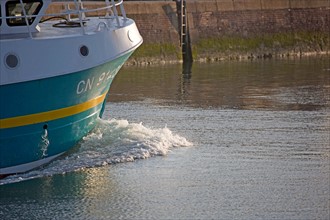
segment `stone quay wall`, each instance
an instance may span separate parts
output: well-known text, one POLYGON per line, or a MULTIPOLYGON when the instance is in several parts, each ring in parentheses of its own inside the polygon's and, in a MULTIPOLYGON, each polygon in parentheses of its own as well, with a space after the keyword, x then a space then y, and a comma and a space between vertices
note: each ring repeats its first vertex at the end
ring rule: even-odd
MULTIPOLYGON (((329 54, 330 48, 330 0, 186 0, 187 15, 192 52, 194 60, 211 60, 257 58, 267 58, 277 56, 299 56, 311 54, 329 54)), ((135 53, 130 61, 138 63, 176 62, 182 58, 180 44, 180 23, 176 1, 126 1, 124 6, 127 16, 134 19, 144 39, 144 43, 135 53)), ((86 2, 84 6, 88 7, 101 3, 95 2, 86 2)), ((57 3, 53 5, 59 8, 62 3, 57 3)))

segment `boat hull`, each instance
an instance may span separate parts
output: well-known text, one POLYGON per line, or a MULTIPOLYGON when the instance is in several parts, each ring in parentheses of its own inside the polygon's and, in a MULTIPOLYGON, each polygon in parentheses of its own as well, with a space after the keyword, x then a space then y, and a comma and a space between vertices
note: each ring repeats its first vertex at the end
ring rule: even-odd
POLYGON ((116 59, 95 67, 80 71, 68 74, 37 80, 5 85, 0 87, 0 175, 4 175, 16 173, 25 172, 48 162, 73 147, 78 141, 95 127, 97 118, 102 114, 102 109, 109 89, 113 79, 121 67, 133 51, 131 51, 116 59))

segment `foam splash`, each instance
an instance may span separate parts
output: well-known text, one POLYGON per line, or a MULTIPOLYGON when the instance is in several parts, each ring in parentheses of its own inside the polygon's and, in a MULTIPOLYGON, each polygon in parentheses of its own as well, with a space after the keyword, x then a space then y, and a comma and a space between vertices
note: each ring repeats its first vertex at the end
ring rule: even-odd
POLYGON ((70 156, 71 157, 75 158, 75 161, 79 161, 79 165, 83 167, 103 166, 108 164, 112 164, 126 162, 131 162, 137 159, 143 159, 159 155, 166 155, 173 147, 180 147, 191 146, 192 144, 182 137, 178 135, 173 134, 171 130, 166 127, 159 129, 151 129, 146 127, 141 123, 130 123, 126 120, 119 120, 113 119, 108 121, 104 120, 99 120, 98 124, 94 130, 88 136, 84 137, 78 152, 70 156))
POLYGON ((146 127, 141 123, 130 123, 126 120, 115 120, 117 119, 105 120, 99 119, 96 128, 82 140, 78 147, 64 157, 58 159, 41 169, 34 170, 24 174, 10 176, 0 181, 0 185, 10 183, 46 176, 50 176, 56 174, 62 174, 82 169, 96 167, 125 162, 131 162, 140 159, 144 159, 155 156, 163 156, 168 154, 173 148, 180 147, 187 147, 193 145, 186 138, 179 136, 166 127, 154 129, 146 127))

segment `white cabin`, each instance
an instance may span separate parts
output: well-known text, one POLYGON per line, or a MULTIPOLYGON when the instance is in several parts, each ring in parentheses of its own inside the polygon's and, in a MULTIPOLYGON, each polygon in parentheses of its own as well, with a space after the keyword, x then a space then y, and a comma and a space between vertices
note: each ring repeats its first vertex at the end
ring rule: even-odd
POLYGON ((10 34, 31 33, 40 32, 38 24, 42 18, 42 15, 44 15, 46 10, 51 2, 50 0, 31 0, 27 1, 19 0, 1 0, 0 5, 0 31, 1 35, 10 34))

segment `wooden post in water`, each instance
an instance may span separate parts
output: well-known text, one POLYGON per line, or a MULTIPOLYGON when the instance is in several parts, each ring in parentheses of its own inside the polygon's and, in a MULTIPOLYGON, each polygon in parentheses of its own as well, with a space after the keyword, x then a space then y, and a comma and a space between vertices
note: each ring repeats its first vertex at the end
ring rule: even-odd
POLYGON ((180 44, 182 51, 183 64, 184 63, 191 63, 193 60, 191 50, 190 39, 188 22, 187 15, 186 4, 186 0, 178 0, 177 3, 177 7, 180 24, 179 31, 180 29, 180 44))

